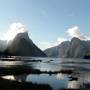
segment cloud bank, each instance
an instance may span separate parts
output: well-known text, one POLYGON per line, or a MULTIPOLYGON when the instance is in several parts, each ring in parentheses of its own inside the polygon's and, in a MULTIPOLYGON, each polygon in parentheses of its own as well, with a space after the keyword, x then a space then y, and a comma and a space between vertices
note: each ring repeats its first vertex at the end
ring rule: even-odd
POLYGON ((66 31, 67 35, 71 37, 71 38, 76 37, 80 39, 81 40, 90 40, 90 38, 82 33, 81 34, 80 30, 78 26, 73 26, 75 27, 70 28, 66 31))
POLYGON ((9 28, 8 32, 6 32, 6 35, 5 33, 3 38, 5 41, 6 39, 8 43, 11 39, 12 41, 18 33, 22 33, 27 32, 26 28, 25 27, 22 23, 16 22, 18 23, 12 23, 9 28))
POLYGON ((13 40, 18 33, 22 33, 27 32, 26 28, 25 27, 22 23, 16 22, 18 23, 12 23, 9 28, 9 29, 6 33, 4 32, 0 32, 0 51, 2 51, 3 52, 7 47, 10 41, 11 42, 13 40))

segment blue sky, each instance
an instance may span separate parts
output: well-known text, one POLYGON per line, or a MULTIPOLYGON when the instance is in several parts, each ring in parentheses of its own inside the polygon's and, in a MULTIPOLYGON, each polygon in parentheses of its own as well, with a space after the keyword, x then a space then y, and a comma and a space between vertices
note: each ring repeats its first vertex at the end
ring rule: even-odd
POLYGON ((80 31, 81 32, 86 35, 89 36, 90 36, 90 31, 89 33, 90 27, 90 0, 0 0, 0 32, 7 31, 9 26, 14 22, 18 21, 22 23, 27 27, 29 34, 30 37, 35 43, 37 45, 42 49, 44 49, 48 47, 52 46, 58 43, 58 39, 65 39, 65 40, 69 38, 66 32, 68 28, 75 27, 75 26, 79 27, 80 31))

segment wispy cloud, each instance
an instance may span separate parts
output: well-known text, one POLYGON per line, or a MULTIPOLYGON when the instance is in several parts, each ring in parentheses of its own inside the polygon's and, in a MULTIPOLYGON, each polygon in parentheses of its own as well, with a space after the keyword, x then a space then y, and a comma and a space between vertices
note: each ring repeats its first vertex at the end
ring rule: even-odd
POLYGON ((56 41, 57 43, 57 45, 63 42, 64 41, 68 40, 65 38, 58 37, 56 41))
POLYGON ((58 45, 62 43, 62 42, 68 40, 66 38, 62 38, 58 37, 56 40, 56 41, 51 42, 47 41, 40 41, 37 43, 38 47, 39 47, 43 50, 45 50, 45 49, 53 47, 58 45))
POLYGON ((0 40, 3 40, 4 32, 0 32, 0 40))

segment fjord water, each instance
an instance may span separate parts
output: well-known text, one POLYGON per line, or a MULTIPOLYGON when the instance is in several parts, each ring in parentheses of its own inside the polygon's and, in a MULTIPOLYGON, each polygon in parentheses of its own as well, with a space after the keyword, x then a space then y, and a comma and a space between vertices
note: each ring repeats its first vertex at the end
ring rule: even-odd
POLYGON ((35 70, 37 70, 37 69, 41 71, 41 73, 32 73, 28 74, 24 73, 19 75, 5 75, 1 76, 2 78, 7 79, 16 80, 21 82, 24 81, 29 83, 30 82, 34 83, 32 84, 36 84, 40 85, 43 84, 48 85, 50 86, 52 90, 70 89, 81 89, 90 90, 90 60, 88 59, 89 60, 83 59, 79 59, 63 58, 42 58, 36 57, 38 58, 32 57, 14 57, 12 58, 1 58, 3 59, 0 59, 4 61, 0 61, 0 67, 11 67, 15 66, 16 67, 23 66, 21 67, 26 66, 31 67, 35 70), (73 73, 66 72, 69 70, 73 71, 71 72, 73 73), (64 73, 59 71, 64 70, 64 73), (12 60, 15 59, 14 61, 12 60), (55 72, 57 73, 54 73, 55 72))

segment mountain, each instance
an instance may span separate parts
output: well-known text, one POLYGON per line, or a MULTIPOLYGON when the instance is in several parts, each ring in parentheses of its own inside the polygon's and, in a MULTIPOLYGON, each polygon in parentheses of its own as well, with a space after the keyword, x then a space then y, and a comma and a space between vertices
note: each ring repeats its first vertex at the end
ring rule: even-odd
POLYGON ((57 46, 49 48, 45 50, 44 51, 48 57, 57 57, 55 58, 60 57, 65 57, 65 54, 66 50, 65 50, 67 47, 69 43, 69 41, 64 41, 66 42, 63 42, 57 46))
MULTIPOLYGON (((71 43, 70 41, 69 45, 66 50, 67 50, 66 53, 66 57, 71 58, 78 58, 85 57, 83 56, 87 53, 86 48, 83 43, 85 42, 83 41, 79 40, 81 39, 76 38, 72 38, 71 43)), ((85 43, 85 44, 86 44, 87 43, 85 43)))
POLYGON ((0 40, 0 51, 1 53, 5 51, 7 47, 7 42, 4 40, 0 40))
POLYGON ((44 51, 47 55, 47 56, 52 57, 68 58, 82 58, 87 55, 90 54, 90 41, 83 41, 79 39, 74 37, 74 39, 73 37, 71 41, 66 41, 61 43, 60 45, 47 49, 44 51))
POLYGON ((33 56, 44 57, 47 55, 42 51, 33 43, 31 39, 30 40, 27 32, 24 33, 18 33, 14 39, 14 40, 9 43, 6 50, 4 51, 9 55, 14 55, 17 56, 15 55, 20 56, 33 56))
POLYGON ((63 58, 66 57, 67 53, 67 49, 66 49, 69 45, 69 41, 65 41, 61 43, 58 47, 58 56, 63 58))
POLYGON ((64 41, 66 42, 63 42, 57 46, 50 48, 49 48, 43 51, 45 52, 47 56, 52 57, 63 57, 61 58, 66 57, 66 49, 69 44, 69 41, 64 41))
POLYGON ((54 46, 56 47, 47 48, 49 49, 44 50, 44 54, 45 52, 47 56, 50 57, 59 57, 58 54, 59 56, 58 50, 58 46, 54 46))

